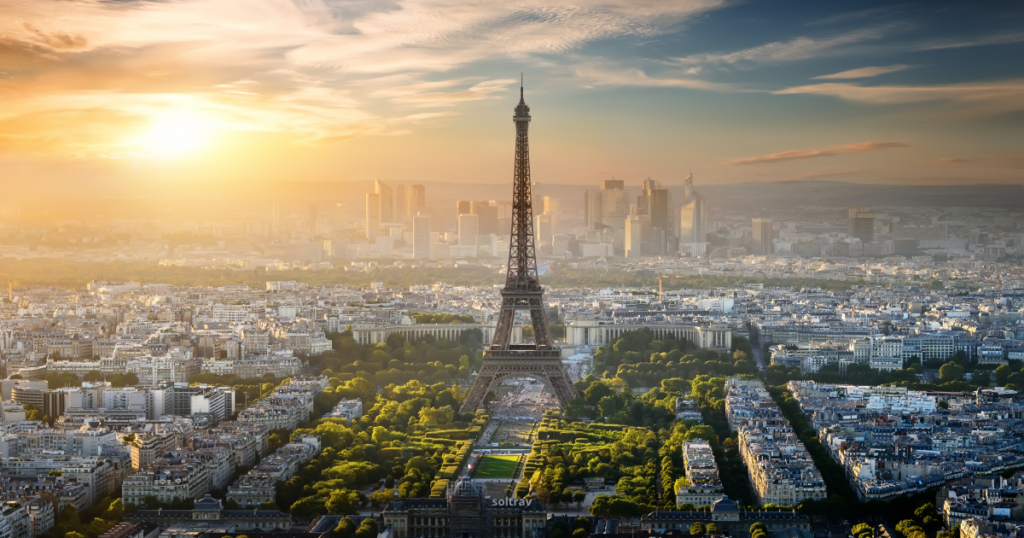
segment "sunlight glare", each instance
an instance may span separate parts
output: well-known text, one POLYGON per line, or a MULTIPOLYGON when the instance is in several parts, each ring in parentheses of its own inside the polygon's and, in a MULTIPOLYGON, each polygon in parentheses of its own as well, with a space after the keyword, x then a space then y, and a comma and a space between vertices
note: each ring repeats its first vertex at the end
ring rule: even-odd
POLYGON ((146 149, 148 154, 168 157, 181 156, 194 153, 206 146, 212 133, 213 127, 212 122, 200 115, 189 111, 182 111, 178 110, 165 113, 154 118, 148 131, 143 135, 142 142, 146 149))

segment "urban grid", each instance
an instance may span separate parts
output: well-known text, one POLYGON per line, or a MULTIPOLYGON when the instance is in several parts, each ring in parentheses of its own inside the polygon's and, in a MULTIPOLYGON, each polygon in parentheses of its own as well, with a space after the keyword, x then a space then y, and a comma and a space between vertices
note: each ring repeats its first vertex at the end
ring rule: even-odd
POLYGON ((1024 538, 1024 85, 1020 70, 1024 8, 1011 2, 840 5, 751 2, 475 2, 314 0, 13 0, 0 8, 0 538, 1024 538))

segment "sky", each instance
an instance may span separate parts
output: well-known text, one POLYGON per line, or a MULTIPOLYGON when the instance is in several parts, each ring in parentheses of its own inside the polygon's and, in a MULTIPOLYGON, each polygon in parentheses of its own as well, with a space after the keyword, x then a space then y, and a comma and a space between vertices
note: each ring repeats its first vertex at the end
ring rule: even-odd
POLYGON ((816 2, 693 0, 484 1, 414 0, 6 0, 0 3, 0 181, 45 185, 57 180, 105 189, 118 184, 275 180, 503 183, 511 181, 514 134, 512 119, 522 77, 532 114, 531 151, 533 179, 547 183, 590 184, 614 177, 638 183, 647 176, 672 186, 693 172, 695 184, 806 180, 907 184, 1024 183, 1024 2, 816 2))

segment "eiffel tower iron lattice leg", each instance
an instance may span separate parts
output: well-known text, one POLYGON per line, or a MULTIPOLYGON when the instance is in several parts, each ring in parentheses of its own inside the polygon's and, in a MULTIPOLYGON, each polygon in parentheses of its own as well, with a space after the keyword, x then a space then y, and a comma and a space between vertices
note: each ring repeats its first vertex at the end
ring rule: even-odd
POLYGON ((560 351, 552 345, 546 314, 542 288, 539 283, 532 213, 532 187, 530 181, 528 126, 531 119, 521 88, 521 98, 513 117, 516 128, 516 145, 514 167, 512 220, 506 284, 501 292, 502 304, 493 340, 483 353, 483 365, 461 408, 462 413, 472 412, 479 408, 491 387, 509 377, 528 377, 543 382, 554 395, 563 409, 577 396, 560 357, 560 351), (528 311, 534 335, 534 344, 511 344, 511 336, 517 310, 528 311))

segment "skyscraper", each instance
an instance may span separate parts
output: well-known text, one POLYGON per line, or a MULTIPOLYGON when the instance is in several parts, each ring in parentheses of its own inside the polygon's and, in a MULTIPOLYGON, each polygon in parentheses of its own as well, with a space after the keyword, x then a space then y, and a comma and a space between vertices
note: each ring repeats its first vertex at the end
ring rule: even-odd
POLYGON ((754 218, 752 221, 753 255, 770 255, 774 253, 772 240, 773 234, 773 223, 772 219, 754 218))
POLYGON ((486 235, 497 233, 498 223, 497 207, 492 205, 487 201, 472 201, 470 214, 479 215, 479 234, 486 235))
POLYGON ((416 215, 413 219, 413 254, 415 259, 430 259, 430 217, 426 215, 416 215))
POLYGON ((318 218, 318 212, 316 204, 310 204, 308 207, 308 228, 311 233, 316 233, 316 225, 318 218))
POLYGON ((625 256, 629 258, 639 258, 647 253, 646 241, 650 233, 650 220, 648 215, 631 215, 624 220, 625 236, 625 256))
POLYGON ((648 239, 647 253, 654 255, 664 254, 666 245, 666 240, 669 235, 670 224, 669 219, 669 212, 670 198, 668 190, 661 188, 655 180, 649 178, 644 181, 642 194, 638 198, 638 213, 649 217, 649 225, 652 230, 660 230, 660 232, 651 235, 648 239))
POLYGON ((411 215, 416 215, 417 213, 425 208, 425 187, 421 184, 415 184, 410 186, 411 191, 409 194, 409 202, 412 208, 411 215))
POLYGON ((376 194, 366 194, 366 237, 371 243, 375 241, 379 234, 381 221, 380 208, 380 195, 376 194))
POLYGON ((585 202, 584 211, 585 223, 588 229, 596 229, 597 226, 604 225, 603 220, 603 190, 587 190, 585 193, 585 202))
POLYGON ((551 245, 554 233, 553 224, 553 220, 551 215, 544 214, 535 216, 535 225, 536 241, 538 245, 551 245))
POLYGON ((589 229, 595 229, 596 225, 608 226, 618 230, 622 230, 629 211, 629 199, 622 180, 612 180, 602 180, 600 190, 587 190, 585 196, 585 221, 589 229))
POLYGON ((399 185, 394 188, 394 203, 395 218, 398 222, 409 223, 425 206, 425 189, 423 185, 419 184, 413 185, 399 185))
POLYGON ((874 231, 873 227, 874 221, 873 213, 868 212, 867 208, 862 206, 850 206, 848 214, 848 236, 852 238, 857 238, 866 243, 874 241, 874 231))
POLYGON ((472 211, 472 202, 468 200, 456 200, 456 207, 457 215, 470 214, 472 211))
POLYGON ((463 214, 458 216, 458 223, 459 245, 476 245, 476 236, 479 235, 479 215, 471 214, 463 214))
POLYGON ((684 181, 684 197, 680 212, 679 242, 681 251, 688 250, 693 257, 706 253, 706 238, 708 227, 708 217, 705 198, 693 189, 693 178, 691 173, 684 181))
POLYGON ((394 208, 394 200, 393 189, 378 180, 375 180, 375 193, 379 198, 379 217, 381 222, 390 223, 394 222, 395 215, 394 208))

